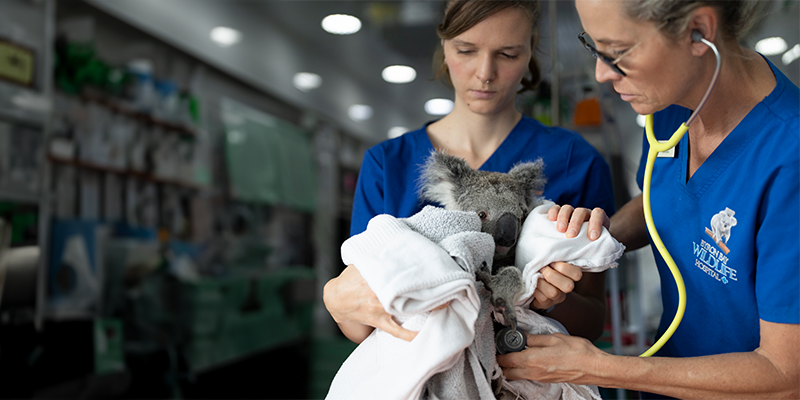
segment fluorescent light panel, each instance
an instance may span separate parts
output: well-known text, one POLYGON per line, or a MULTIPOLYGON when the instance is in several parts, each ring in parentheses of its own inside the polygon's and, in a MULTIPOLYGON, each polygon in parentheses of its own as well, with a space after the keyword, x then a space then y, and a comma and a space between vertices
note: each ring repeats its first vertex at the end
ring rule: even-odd
POLYGON ((387 135, 389 139, 392 139, 401 136, 407 132, 408 132, 408 128, 401 126, 397 126, 390 128, 387 135))
POLYGON ((755 48, 756 51, 766 56, 771 56, 775 55, 780 54, 786 51, 788 47, 786 41, 781 37, 771 37, 769 38, 761 39, 756 43, 755 48))
POLYGON ((453 110, 454 104, 452 100, 441 98, 435 98, 427 101, 425 104, 424 108, 427 113, 431 115, 444 115, 448 114, 453 110))
POLYGON ((788 65, 792 63, 794 61, 800 58, 800 44, 796 44, 793 48, 789 50, 782 55, 782 61, 784 65, 788 65))
POLYGON ((386 82, 399 84, 404 83, 412 82, 416 77, 416 73, 415 69, 409 66, 399 65, 393 65, 385 68, 382 72, 382 77, 386 82))
POLYGON ((227 27, 219 26, 212 29, 210 33, 210 37, 214 42, 223 47, 228 47, 239 42, 241 40, 242 36, 241 32, 237 30, 227 27))
POLYGON ((351 119, 355 121, 360 121, 369 120, 373 115, 373 110, 371 106, 359 104, 355 104, 350 106, 348 110, 348 114, 351 119))
POLYGON ((322 82, 322 78, 318 75, 314 73, 306 72, 301 72, 294 75, 293 80, 293 85, 298 89, 305 92, 315 89, 321 86, 322 82))
POLYGON ((330 33, 340 35, 347 35, 355 33, 359 31, 361 27, 361 21, 354 16, 342 14, 334 14, 324 17, 321 23, 323 29, 330 33))

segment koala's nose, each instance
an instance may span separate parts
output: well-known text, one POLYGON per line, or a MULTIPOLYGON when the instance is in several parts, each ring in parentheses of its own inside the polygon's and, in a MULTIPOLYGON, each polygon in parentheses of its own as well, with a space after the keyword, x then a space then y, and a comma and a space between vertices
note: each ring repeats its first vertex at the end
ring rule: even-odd
POLYGON ((516 243, 519 227, 519 222, 517 218, 510 214, 504 214, 498 219, 494 238, 497 245, 501 246, 510 247, 516 243))

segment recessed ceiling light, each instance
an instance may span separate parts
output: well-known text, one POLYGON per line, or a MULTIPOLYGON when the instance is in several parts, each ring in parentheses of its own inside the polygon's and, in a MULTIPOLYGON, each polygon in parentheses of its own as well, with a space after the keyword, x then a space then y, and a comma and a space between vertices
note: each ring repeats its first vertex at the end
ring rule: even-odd
POLYGON ((210 37, 214 42, 223 47, 227 47, 237 43, 241 40, 242 34, 237 30, 231 28, 219 26, 212 29, 210 33, 210 37))
POLYGON ((426 112, 431 115, 444 115, 448 114, 453 110, 454 104, 452 100, 441 98, 435 98, 427 101, 424 107, 426 112))
POLYGON ((644 115, 639 114, 636 118, 636 122, 639 127, 645 127, 646 121, 646 116, 644 115))
POLYGON ((372 117, 373 113, 373 108, 367 105, 358 104, 354 104, 348 109, 348 114, 351 119, 355 121, 361 121, 368 120, 372 117))
POLYGON ((401 136, 405 133, 408 132, 408 128, 401 126, 396 126, 391 128, 388 132, 388 138, 392 139, 401 136))
POLYGON ((391 83, 406 83, 411 82, 415 79, 416 75, 415 69, 409 66, 399 65, 393 65, 385 68, 382 72, 382 76, 385 81, 391 83))
POLYGON ((356 33, 361 29, 361 21, 354 16, 342 14, 333 14, 324 17, 321 24, 324 30, 332 34, 345 35, 356 33))
POLYGON ((298 89, 305 92, 315 89, 321 86, 322 82, 322 78, 318 75, 313 73, 305 72, 301 72, 294 75, 293 80, 293 85, 298 89))
POLYGON ((792 63, 794 61, 800 58, 800 44, 796 44, 793 48, 784 53, 782 57, 782 61, 784 65, 788 65, 792 63))
POLYGON ((755 46, 755 50, 760 53, 767 56, 777 55, 786 51, 788 47, 784 39, 780 37, 770 37, 758 41, 755 46))

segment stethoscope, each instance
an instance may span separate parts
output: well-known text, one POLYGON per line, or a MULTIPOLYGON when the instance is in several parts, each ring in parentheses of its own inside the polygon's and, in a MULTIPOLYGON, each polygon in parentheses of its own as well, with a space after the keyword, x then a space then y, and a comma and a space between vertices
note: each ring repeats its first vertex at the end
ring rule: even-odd
POLYGON ((654 162, 658 154, 674 148, 682 138, 707 101, 717 81, 721 66, 721 57, 717 48, 713 43, 705 39, 699 31, 693 30, 690 37, 693 42, 702 42, 712 49, 716 58, 716 68, 709 85, 697 108, 693 111, 688 120, 679 127, 668 141, 659 143, 653 132, 653 114, 646 115, 645 130, 649 148, 644 175, 643 188, 643 198, 644 214, 647 228, 656 247, 669 268, 675 280, 679 295, 677 312, 671 323, 662 336, 646 351, 639 357, 649 357, 656 353, 671 337, 680 324, 686 308, 686 294, 685 285, 681 274, 676 264, 666 248, 657 232, 653 221, 650 200, 650 186, 654 162))
MULTIPOLYGON (((646 115, 645 129, 649 147, 644 176, 643 195, 644 214, 647 227, 653 241, 662 257, 667 264, 675 280, 679 295, 678 308, 672 322, 662 336, 645 352, 639 357, 650 357, 663 347, 678 327, 684 315, 686 304, 686 294, 685 285, 681 274, 675 262, 667 250, 656 230, 652 217, 650 198, 650 186, 654 161, 659 153, 668 151, 676 146, 688 130, 690 125, 695 119, 707 101, 717 81, 721 66, 721 57, 717 48, 713 43, 705 39, 699 31, 693 30, 690 37, 693 42, 702 42, 711 48, 716 58, 716 67, 710 83, 699 104, 692 113, 687 121, 680 126, 667 142, 658 142, 653 132, 653 114, 646 115)), ((519 327, 506 327, 496 334, 496 347, 499 354, 521 351, 525 348, 526 335, 519 327)))

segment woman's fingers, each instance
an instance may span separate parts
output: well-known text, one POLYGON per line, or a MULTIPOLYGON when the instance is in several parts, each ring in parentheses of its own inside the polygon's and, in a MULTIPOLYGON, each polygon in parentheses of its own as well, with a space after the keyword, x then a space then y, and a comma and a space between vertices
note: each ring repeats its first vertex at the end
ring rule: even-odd
POLYGON ((394 336, 404 340, 410 341, 416 336, 417 332, 409 331, 398 324, 391 315, 387 313, 375 294, 355 267, 350 265, 336 278, 332 279, 326 286, 324 296, 325 304, 334 320, 338 323, 349 322, 355 322, 381 329, 394 336))
POLYGON ((405 329, 396 322, 392 316, 384 312, 377 320, 375 327, 384 331, 398 338, 409 342, 413 340, 418 333, 405 329))
POLYGON ((564 285, 555 285, 560 289, 566 293, 571 292, 574 288, 574 283, 580 280, 583 275, 583 271, 580 267, 564 262, 554 262, 549 265, 550 270, 547 273, 549 274, 545 278, 549 281, 558 279, 564 285))
POLYGON ((589 220, 589 226, 588 233, 590 240, 594 240, 598 239, 602 231, 603 226, 608 229, 610 225, 610 219, 602 208, 596 207, 591 212, 589 220))
POLYGON ((589 228, 587 234, 591 240, 596 240, 600 235, 603 227, 609 228, 610 221, 604 210, 598 207, 591 210, 581 207, 576 208, 569 205, 554 205, 548 211, 548 219, 557 222, 556 226, 558 232, 565 233, 567 238, 572 238, 577 237, 584 222, 589 221, 589 228))
POLYGON ((558 217, 561 206, 557 205, 553 205, 548 211, 548 219, 551 221, 556 221, 558 217))
POLYGON ((582 278, 583 272, 581 268, 574 265, 562 262, 555 262, 545 267, 540 271, 542 277, 537 284, 537 287, 534 293, 534 300, 532 304, 535 308, 542 309, 546 309, 562 302, 566 299, 566 294, 572 292, 575 287, 575 283, 582 278))
POLYGON ((537 309, 547 309, 560 303, 566 299, 566 294, 548 282, 543 279, 540 279, 537 285, 537 287, 533 295, 534 299, 532 303, 532 306, 537 309))

